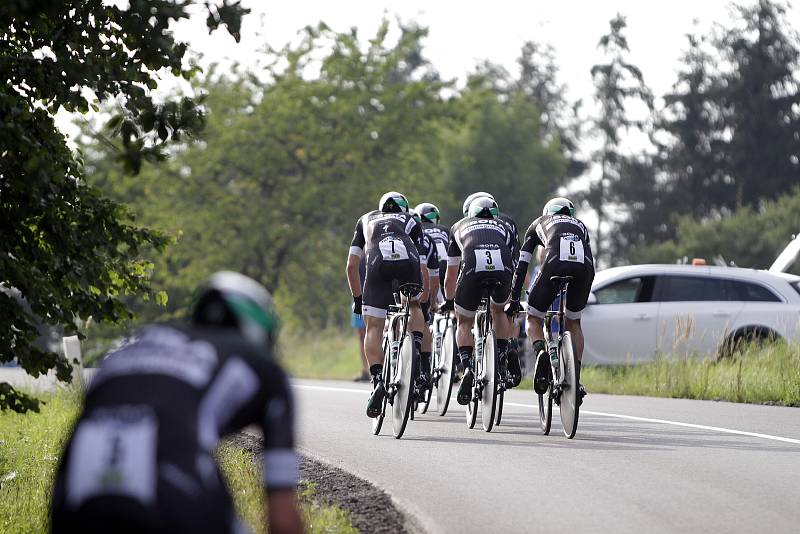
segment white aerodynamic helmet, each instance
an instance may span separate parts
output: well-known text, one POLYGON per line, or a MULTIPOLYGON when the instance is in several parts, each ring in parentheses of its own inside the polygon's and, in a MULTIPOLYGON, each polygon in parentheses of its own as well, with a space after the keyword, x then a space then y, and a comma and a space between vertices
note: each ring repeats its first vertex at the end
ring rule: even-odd
POLYGON ((574 204, 569 200, 563 197, 557 197, 548 201, 545 205, 543 211, 543 215, 554 214, 560 214, 574 216, 575 212, 574 204))
POLYGON ((466 217, 469 211, 469 207, 472 202, 478 198, 487 197, 494 201, 495 200, 492 194, 485 192, 475 192, 467 197, 464 202, 462 210, 464 216, 466 217))

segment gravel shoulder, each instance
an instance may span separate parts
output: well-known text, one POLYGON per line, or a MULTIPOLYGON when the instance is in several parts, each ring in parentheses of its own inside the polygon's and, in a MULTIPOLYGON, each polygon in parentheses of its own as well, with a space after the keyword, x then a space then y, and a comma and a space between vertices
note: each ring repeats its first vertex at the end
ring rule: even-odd
MULTIPOLYGON (((408 522, 402 512, 397 508, 388 494, 370 483, 343 470, 301 453, 300 458, 300 470, 301 484, 314 487, 313 499, 324 504, 335 506, 348 512, 354 528, 363 533, 409 533, 408 522)), ((239 447, 255 454, 259 459, 264 446, 261 437, 245 432, 232 436, 229 441, 239 447)))

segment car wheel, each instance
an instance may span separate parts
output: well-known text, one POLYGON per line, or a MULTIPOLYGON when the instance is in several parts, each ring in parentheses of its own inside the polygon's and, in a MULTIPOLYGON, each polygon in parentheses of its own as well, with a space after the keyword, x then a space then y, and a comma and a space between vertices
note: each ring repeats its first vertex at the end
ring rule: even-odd
POLYGON ((733 357, 743 352, 749 345, 754 344, 760 347, 780 339, 780 336, 768 328, 760 327, 748 327, 739 330, 728 337, 719 348, 718 353, 718 360, 720 360, 733 357))

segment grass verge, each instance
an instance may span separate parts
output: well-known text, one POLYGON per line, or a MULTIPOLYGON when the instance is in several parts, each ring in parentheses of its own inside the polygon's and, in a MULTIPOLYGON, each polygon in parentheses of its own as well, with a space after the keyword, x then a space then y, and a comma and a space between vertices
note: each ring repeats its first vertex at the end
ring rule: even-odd
MULTIPOLYGON (((49 510, 52 484, 64 442, 80 410, 81 396, 78 391, 66 390, 56 393, 38 396, 45 401, 39 413, 18 414, 10 411, 0 412, 0 531, 4 534, 49 533, 49 510)), ((222 446, 220 450, 220 462, 239 514, 254 532, 265 532, 260 469, 250 453, 231 447, 222 446)), ((314 533, 355 533, 346 512, 334 507, 320 505, 315 502, 313 488, 305 488, 301 494, 301 502, 307 531, 314 533)))
POLYGON ((301 378, 338 379, 350 380, 361 371, 361 358, 358 340, 354 330, 349 328, 346 332, 330 329, 317 332, 308 332, 286 331, 282 332, 280 338, 280 360, 285 369, 290 375, 301 378))
POLYGON ((662 357, 650 363, 637 365, 601 367, 588 365, 582 369, 582 380, 589 392, 697 399, 720 400, 738 402, 779 404, 789 406, 800 406, 800 345, 776 343, 765 346, 752 345, 734 357, 721 360, 684 358, 675 359, 662 357))
MULTIPOLYGON (((776 343, 765 346, 754 345, 746 348, 737 356, 719 361, 712 359, 662 357, 646 364, 613 366, 585 366, 582 371, 582 381, 591 393, 604 393, 714 400, 751 403, 771 403, 800 407, 800 345, 776 343)), ((282 363, 293 376, 304 378, 351 379, 360 369, 358 342, 354 333, 328 330, 313 336, 289 332, 282 336, 282 363)), ((530 378, 526 378, 520 387, 530 389, 532 385, 530 378)))
MULTIPOLYGON (((232 445, 223 445, 218 452, 218 457, 230 491, 233 496, 238 514, 255 534, 266 534, 263 503, 264 491, 261 485, 261 470, 252 453, 232 445)), ((358 534, 352 526, 347 512, 332 506, 321 505, 314 499, 315 487, 311 484, 306 486, 299 492, 305 529, 309 533, 329 533, 358 534)))

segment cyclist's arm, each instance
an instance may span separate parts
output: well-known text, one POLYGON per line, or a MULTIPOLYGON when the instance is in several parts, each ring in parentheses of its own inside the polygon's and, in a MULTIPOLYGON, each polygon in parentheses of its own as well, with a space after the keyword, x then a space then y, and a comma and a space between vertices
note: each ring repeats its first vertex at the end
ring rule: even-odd
POLYGON ((432 307, 435 303, 436 297, 439 287, 439 259, 437 249, 435 243, 432 239, 429 239, 429 252, 427 264, 427 270, 429 278, 429 297, 432 307))
POLYGON ((536 247, 540 244, 540 239, 535 230, 533 230, 535 223, 526 233, 524 244, 521 248, 518 263, 513 277, 511 299, 519 302, 519 300, 522 288, 527 278, 528 270, 529 265, 536 247))
POLYGON ((350 290, 353 297, 357 297, 361 296, 362 290, 361 289, 362 285, 360 280, 359 265, 364 252, 365 241, 363 229, 363 224, 360 218, 356 226, 347 261, 346 269, 346 273, 350 290))
POLYGON ((302 519, 297 505, 296 488, 298 480, 298 459, 295 451, 294 416, 293 401, 286 376, 276 363, 269 361, 266 365, 262 380, 267 393, 267 398, 262 415, 264 440, 263 480, 266 490, 265 510, 270 532, 274 534, 298 534, 303 532, 302 519))
POLYGON ((455 237, 455 231, 451 231, 448 248, 447 269, 445 279, 444 295, 446 300, 452 300, 455 294, 459 268, 461 260, 462 252, 455 237))

